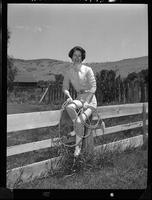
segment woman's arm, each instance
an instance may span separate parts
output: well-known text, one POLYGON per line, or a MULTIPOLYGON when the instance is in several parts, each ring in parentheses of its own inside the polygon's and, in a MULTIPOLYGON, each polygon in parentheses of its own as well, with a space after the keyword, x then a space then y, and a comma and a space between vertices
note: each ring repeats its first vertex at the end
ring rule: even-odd
POLYGON ((94 94, 96 90, 96 81, 93 70, 91 70, 93 69, 89 67, 89 69, 87 73, 87 75, 89 83, 91 86, 90 90, 88 90, 88 95, 86 100, 89 104, 90 100, 94 94))
POLYGON ((72 98, 69 92, 69 77, 67 73, 66 73, 64 77, 63 83, 63 87, 62 90, 66 96, 67 95, 72 101, 72 98))

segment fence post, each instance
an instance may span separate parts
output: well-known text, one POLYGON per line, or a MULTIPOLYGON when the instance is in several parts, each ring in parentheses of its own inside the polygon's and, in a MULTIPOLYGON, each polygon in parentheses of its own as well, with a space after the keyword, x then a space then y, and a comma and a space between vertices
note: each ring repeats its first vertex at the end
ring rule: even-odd
POLYGON ((146 132, 146 105, 147 104, 143 103, 143 110, 142 115, 143 125, 142 129, 143 135, 143 143, 145 144, 147 140, 147 136, 148 136, 146 132))
POLYGON ((145 98, 144 100, 147 101, 147 88, 145 83, 144 85, 144 90, 145 96, 144 94, 145 98))
POLYGON ((147 88, 145 83, 145 100, 147 103, 147 88))
POLYGON ((48 89, 48 104, 50 104, 50 96, 51 88, 49 84, 48 89))
POLYGON ((129 101, 129 95, 130 97, 129 88, 129 83, 127 83, 127 99, 126 103, 130 102, 129 101))
POLYGON ((144 102, 143 105, 143 110, 142 114, 143 124, 143 135, 147 134, 146 133, 146 106, 144 102))
POLYGON ((123 83, 123 102, 125 105, 126 99, 125 100, 126 90, 124 82, 123 83))
POLYGON ((118 100, 120 104, 121 99, 120 95, 121 97, 120 90, 120 82, 119 80, 118 87, 118 96, 119 100, 118 100))
MULTIPOLYGON (((86 156, 85 158, 86 160, 92 157, 90 156, 93 155, 94 149, 94 141, 93 134, 93 130, 89 129, 90 128, 85 127, 84 131, 85 135, 88 135, 88 137, 84 138, 82 142, 82 151, 85 156, 86 156)), ((90 118, 90 122, 92 119, 92 115, 90 118)))
POLYGON ((145 100, 145 96, 144 83, 142 81, 141 86, 141 102, 144 102, 145 100))
POLYGON ((90 134, 88 137, 83 139, 83 143, 82 150, 84 154, 85 156, 86 154, 86 160, 90 158, 93 153, 94 149, 93 134, 92 130, 87 128, 86 131, 86 135, 90 134))

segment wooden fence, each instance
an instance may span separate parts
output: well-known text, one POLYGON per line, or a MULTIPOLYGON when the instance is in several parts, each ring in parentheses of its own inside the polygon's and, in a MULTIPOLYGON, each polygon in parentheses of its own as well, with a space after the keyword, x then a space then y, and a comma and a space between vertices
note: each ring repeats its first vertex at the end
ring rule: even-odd
MULTIPOLYGON (((125 87, 123 84, 123 89, 120 89, 120 84, 118 88, 119 92, 116 93, 116 90, 114 97, 109 100, 105 101, 108 103, 112 102, 125 103, 132 103, 147 102, 148 100, 148 88, 146 84, 141 86, 139 82, 131 82, 130 84, 128 83, 125 87)), ((50 84, 48 88, 46 88, 39 102, 41 103, 41 102, 45 100, 46 103, 49 104, 53 102, 54 103, 59 101, 63 102, 66 98, 62 91, 62 85, 58 84, 50 84)), ((98 105, 102 105, 103 104, 104 94, 100 90, 100 88, 97 88, 96 94, 98 105)), ((77 95, 76 92, 72 86, 70 86, 70 93, 73 99, 75 99, 77 95)))
MULTIPOLYGON (((134 104, 127 104, 108 106, 99 106, 98 109, 99 115, 104 119, 125 116, 133 115, 142 114, 143 118, 142 121, 138 121, 136 122, 108 127, 106 128, 104 133, 103 133, 102 129, 98 129, 94 130, 92 134, 87 138, 86 137, 85 141, 90 140, 90 138, 101 136, 104 134, 109 134, 141 127, 143 131, 143 134, 125 139, 107 144, 99 145, 93 148, 93 152, 100 153, 106 148, 111 151, 113 151, 119 147, 121 150, 125 150, 128 147, 135 147, 142 146, 144 142, 144 138, 147 138, 148 134, 146 131, 146 127, 148 124, 148 120, 146 120, 146 113, 148 113, 148 103, 138 103, 134 104)), ((61 110, 57 110, 55 111, 48 111, 29 113, 23 113, 17 114, 7 115, 7 132, 10 134, 15 131, 28 130, 38 128, 54 126, 58 125, 61 113, 61 110)), ((31 164, 13 169, 7 170, 7 188, 13 188, 16 181, 20 178, 23 182, 27 182, 32 180, 35 178, 48 176, 48 172, 53 169, 58 169, 61 157, 61 156, 31 164)), ((44 149, 51 147, 56 147, 58 144, 60 147, 59 138, 54 138, 56 139, 51 139, 18 145, 12 146, 7 147, 7 157, 37 150, 44 149)), ((96 120, 97 116, 93 116, 93 120, 96 120)), ((70 141, 74 141, 74 137, 72 137, 70 141)))

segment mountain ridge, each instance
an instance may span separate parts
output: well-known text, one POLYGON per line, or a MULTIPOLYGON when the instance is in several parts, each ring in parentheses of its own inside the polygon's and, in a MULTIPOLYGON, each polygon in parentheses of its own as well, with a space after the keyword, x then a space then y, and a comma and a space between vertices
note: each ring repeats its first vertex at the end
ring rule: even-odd
MULTIPOLYGON (((13 58, 14 64, 14 65, 18 70, 17 76, 15 77, 15 81, 21 81, 19 77, 22 75, 23 78, 25 71, 30 72, 34 76, 36 81, 44 80, 45 81, 54 81, 54 78, 55 74, 60 74, 64 75, 64 74, 67 69, 71 64, 70 62, 66 61, 59 60, 53 59, 36 59, 28 60, 13 58)), ((104 62, 100 62, 82 63, 89 66, 93 69, 93 70, 95 74, 101 71, 102 70, 113 70, 115 71, 117 76, 119 75, 123 78, 127 77, 128 73, 134 72, 138 73, 140 71, 144 69, 148 69, 148 56, 141 56, 143 57, 129 58, 116 61, 104 62)))

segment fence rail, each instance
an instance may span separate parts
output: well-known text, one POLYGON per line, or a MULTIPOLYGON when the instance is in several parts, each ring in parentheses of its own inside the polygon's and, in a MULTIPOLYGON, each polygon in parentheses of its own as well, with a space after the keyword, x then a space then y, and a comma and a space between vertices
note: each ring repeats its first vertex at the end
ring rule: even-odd
MULTIPOLYGON (((47 111, 39 112, 27 113, 15 114, 7 115, 7 132, 11 132, 16 131, 26 130, 44 127, 54 126, 58 124, 60 119, 61 111, 59 110, 55 111, 47 111)), ((139 103, 135 104, 126 104, 118 105, 106 106, 102 106, 98 107, 98 112, 102 119, 103 118, 104 119, 109 118, 118 117, 130 115, 141 114, 143 110, 143 106, 142 108, 143 103, 139 103)), ((146 104, 146 112, 148 112, 148 104, 146 104)), ((94 116, 93 119, 96 119, 96 116, 94 116)))
MULTIPOLYGON (((51 147, 59 146, 62 145, 58 142, 59 140, 59 138, 54 138, 56 139, 48 139, 41 141, 35 142, 24 144, 17 145, 8 147, 7 150, 7 156, 10 156, 23 153, 29 152, 31 151, 43 149, 51 147)), ((115 126, 106 128, 105 132, 103 134, 103 131, 99 129, 96 130, 94 134, 93 132, 93 137, 99 136, 107 134, 116 133, 116 132, 128 130, 138 128, 143 126, 143 122, 141 121, 137 121, 139 122, 136 122, 120 125, 115 126)), ((68 142, 73 142, 74 140, 74 138, 70 138, 72 139, 68 142)), ((146 125, 148 125, 148 120, 146 120, 146 125)))
MULTIPOLYGON (((93 132, 93 137, 97 137, 106 134, 115 133, 121 131, 123 131, 140 127, 143 128, 143 134, 141 135, 122 140, 104 145, 99 145, 93 148, 95 152, 100 152, 104 147, 114 150, 118 145, 123 151, 127 146, 131 145, 135 147, 143 145, 144 137, 147 135, 145 127, 148 125, 148 120, 146 120, 146 113, 148 113, 148 103, 138 103, 136 104, 126 104, 110 106, 102 106, 98 107, 98 111, 100 116, 104 119, 116 117, 133 115, 142 114, 143 118, 143 121, 134 122, 110 127, 106 128, 104 134, 101 129, 98 129, 93 132)), ((10 134, 15 131, 26 130, 37 128, 53 126, 58 125, 61 114, 60 110, 55 111, 49 111, 19 114, 7 115, 7 132, 10 134)), ((51 159, 39 162, 24 166, 8 170, 7 171, 7 185, 9 188, 13 188, 14 184, 19 177, 24 181, 29 181, 37 177, 43 176, 47 175, 49 170, 55 168, 53 169, 58 169, 58 162, 62 157, 57 157, 51 159)), ((61 144, 57 142, 58 138, 50 139, 41 141, 29 143, 7 147, 7 156, 11 156, 36 150, 44 149, 50 147, 54 147, 61 144)), ((95 120, 97 116, 93 115, 93 120, 95 120)), ((69 142, 74 141, 73 136, 69 142)))

